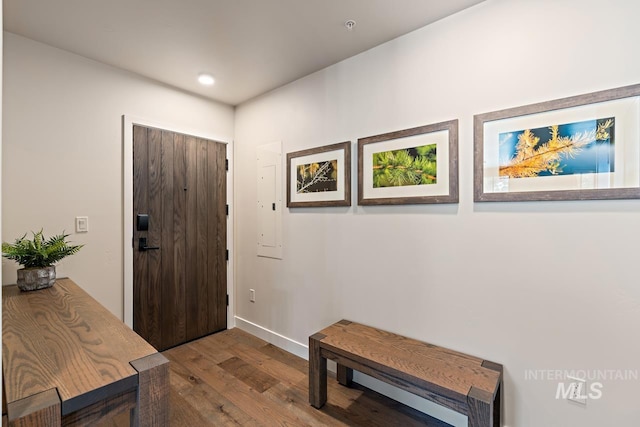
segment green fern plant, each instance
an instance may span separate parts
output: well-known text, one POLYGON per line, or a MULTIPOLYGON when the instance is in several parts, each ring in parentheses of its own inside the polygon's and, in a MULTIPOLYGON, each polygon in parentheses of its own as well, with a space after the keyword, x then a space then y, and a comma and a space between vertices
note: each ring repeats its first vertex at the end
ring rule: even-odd
POLYGON ((373 155, 373 184, 374 188, 399 186, 420 185, 433 184, 437 183, 437 170, 436 143, 418 147, 410 149, 404 149, 375 153, 373 155))
POLYGON ((2 256, 8 259, 13 260, 26 268, 42 268, 51 266, 62 259, 78 252, 85 245, 71 245, 65 239, 70 235, 62 233, 46 239, 43 234, 43 229, 38 232, 32 232, 33 238, 28 240, 26 232, 22 237, 16 239, 14 243, 2 242, 2 256))

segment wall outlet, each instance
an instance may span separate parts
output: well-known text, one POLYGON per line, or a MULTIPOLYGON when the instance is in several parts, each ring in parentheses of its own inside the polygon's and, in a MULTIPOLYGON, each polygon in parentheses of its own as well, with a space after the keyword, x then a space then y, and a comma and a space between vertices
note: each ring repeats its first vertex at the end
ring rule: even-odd
POLYGON ((250 291, 250 302, 255 302, 255 290, 253 289, 248 290, 250 291))
POLYGON ((568 376, 566 377, 570 382, 570 392, 568 400, 584 405, 586 405, 587 401, 587 395, 586 380, 574 377, 568 376))

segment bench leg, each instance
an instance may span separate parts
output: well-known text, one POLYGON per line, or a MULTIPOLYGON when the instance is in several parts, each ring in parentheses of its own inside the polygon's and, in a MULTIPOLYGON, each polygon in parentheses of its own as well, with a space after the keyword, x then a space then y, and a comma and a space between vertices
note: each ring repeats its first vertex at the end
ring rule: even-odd
POLYGON ((337 379, 340 384, 344 386, 350 387, 352 383, 353 375, 353 369, 343 366, 345 365, 337 364, 337 379))
POLYGON ((468 417, 468 427, 495 427, 494 420, 494 401, 492 394, 474 387, 471 387, 471 389, 467 396, 467 401, 469 410, 468 417))
POLYGON ((315 334, 309 337, 309 399, 311 406, 319 409, 326 403, 327 397, 327 362, 326 358, 321 357, 320 350, 320 340, 326 336, 322 334, 315 334))

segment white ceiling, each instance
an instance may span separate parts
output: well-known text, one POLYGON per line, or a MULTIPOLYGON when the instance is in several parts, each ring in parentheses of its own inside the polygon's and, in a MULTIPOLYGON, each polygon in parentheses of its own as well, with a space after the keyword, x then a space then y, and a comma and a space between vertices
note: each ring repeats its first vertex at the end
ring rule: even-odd
POLYGON ((220 102, 235 105, 483 1, 479 0, 4 0, 4 30, 108 64, 220 102), (211 72, 217 80, 214 86, 204 88, 195 81, 200 72, 211 72), (351 32, 343 24, 350 18, 358 23, 351 32))

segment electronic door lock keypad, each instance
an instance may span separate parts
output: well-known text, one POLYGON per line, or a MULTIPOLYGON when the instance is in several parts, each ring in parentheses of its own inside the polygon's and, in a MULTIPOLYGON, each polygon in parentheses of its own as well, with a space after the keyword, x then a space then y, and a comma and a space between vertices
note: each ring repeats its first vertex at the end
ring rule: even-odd
POLYGON ((149 215, 147 214, 137 214, 137 218, 136 225, 137 231, 148 231, 149 227, 149 215))

